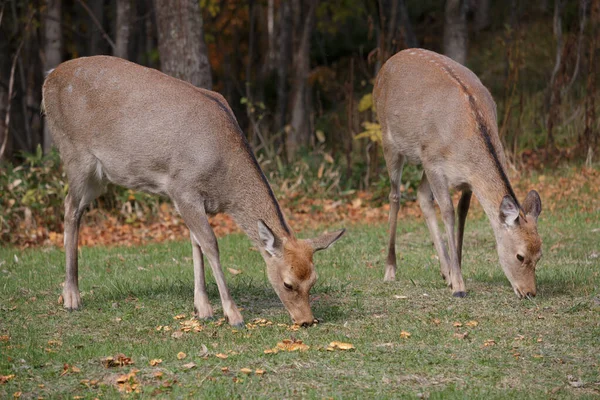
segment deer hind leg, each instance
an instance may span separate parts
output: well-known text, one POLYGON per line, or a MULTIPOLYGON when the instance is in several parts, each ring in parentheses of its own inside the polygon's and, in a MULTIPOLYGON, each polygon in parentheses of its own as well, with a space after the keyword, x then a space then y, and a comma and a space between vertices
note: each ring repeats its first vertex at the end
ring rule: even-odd
POLYGON ((64 234, 64 243, 66 259, 66 277, 62 295, 64 308, 71 310, 79 309, 82 303, 78 286, 78 239, 80 222, 86 208, 89 204, 102 193, 104 187, 102 183, 101 176, 98 176, 96 166, 97 161, 93 158, 75 165, 71 164, 70 168, 67 168, 67 174, 69 178, 69 191, 65 199, 64 234))
POLYGON ((397 228, 397 220, 400 203, 400 192, 401 178, 405 159, 403 155, 397 154, 386 156, 386 163, 390 177, 391 189, 389 197, 390 204, 389 219, 389 240, 386 264, 385 270, 384 281, 394 281, 397 267, 397 260, 395 248, 397 228))
POLYGON ((202 250, 195 239, 191 231, 190 234, 192 244, 192 248, 194 271, 194 311, 197 318, 204 319, 208 319, 213 318, 213 311, 209 301, 206 289, 205 277, 204 262, 202 250))
POLYGON ((427 179, 427 175, 424 173, 417 192, 417 197, 432 239, 440 260, 441 274, 442 276, 449 286, 451 286, 450 273, 450 261, 447 250, 443 242, 442 236, 439 229, 435 208, 434 200, 434 196, 429 183, 427 179))
POLYGON ((463 190, 461 197, 458 204, 457 215, 458 213, 458 225, 456 241, 456 246, 458 258, 459 268, 462 264, 462 249, 464 233, 465 223, 469 208, 472 195, 472 190, 463 190))
MULTIPOLYGON (((445 177, 434 172, 426 170, 424 175, 427 179, 431 191, 440 208, 442 219, 444 223, 447 237, 448 253, 444 253, 444 258, 447 260, 450 274, 449 279, 452 290, 455 297, 466 297, 465 285, 462 276, 459 263, 455 237, 455 215, 454 208, 445 177)), ((441 236, 438 231, 438 239, 441 243, 441 236)))
POLYGON ((174 199, 177 208, 191 232, 192 238, 200 248, 202 252, 207 257, 217 284, 225 317, 231 326, 240 327, 244 326, 243 318, 232 298, 226 284, 224 274, 221 267, 217 240, 210 225, 201 199, 195 199, 192 201, 188 201, 184 198, 176 197, 174 199))

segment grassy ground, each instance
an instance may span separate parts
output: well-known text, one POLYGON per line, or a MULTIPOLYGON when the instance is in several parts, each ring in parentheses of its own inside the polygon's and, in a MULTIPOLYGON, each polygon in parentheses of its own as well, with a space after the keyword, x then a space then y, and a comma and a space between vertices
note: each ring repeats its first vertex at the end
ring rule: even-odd
MULTIPOLYGON (((452 398, 547 398, 596 397, 600 392, 600 219, 597 211, 584 214, 567 208, 540 216, 540 228, 544 243, 544 256, 538 271, 538 296, 532 301, 518 301, 499 267, 491 230, 483 216, 468 219, 465 241, 464 275, 469 292, 467 299, 454 299, 440 278, 438 265, 423 220, 401 220, 398 242, 401 264, 396 283, 382 282, 386 226, 350 226, 346 237, 330 249, 315 256, 320 277, 313 291, 313 310, 322 323, 309 329, 289 330, 289 317, 266 280, 263 261, 244 236, 232 235, 219 240, 224 267, 240 270, 241 274, 226 273, 231 291, 248 323, 259 317, 273 323, 237 331, 219 322, 202 323, 203 331, 178 334, 182 321, 173 318, 180 314, 191 315, 193 294, 191 250, 187 242, 128 248, 81 248, 80 281, 85 307, 81 312, 66 313, 57 302, 64 276, 63 252, 58 249, 28 250, 0 249, 0 375, 15 375, 0 386, 0 398, 21 394, 23 398, 110 398, 120 395, 137 397, 286 398, 384 398, 407 397, 452 398), (307 351, 263 353, 285 339, 301 340, 310 347, 307 351), (111 368, 103 366, 102 358, 120 353, 131 358, 135 364, 111 368), (335 340, 353 344, 356 350, 326 351, 327 344, 335 340), (265 370, 264 375, 242 373, 241 368, 265 370), (132 372, 129 378, 119 385, 119 376, 132 372), (162 359, 162 363, 151 367, 152 359, 162 359), (187 354, 181 361, 177 356, 179 351, 187 354)), ((218 306, 218 294, 211 276, 209 292, 213 305, 218 306)))

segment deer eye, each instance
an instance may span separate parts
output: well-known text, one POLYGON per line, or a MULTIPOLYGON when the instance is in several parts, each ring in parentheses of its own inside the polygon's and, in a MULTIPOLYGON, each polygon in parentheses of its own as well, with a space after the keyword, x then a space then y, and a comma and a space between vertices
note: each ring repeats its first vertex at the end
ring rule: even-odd
POLYGON ((524 256, 520 255, 522 254, 517 254, 516 256, 519 261, 519 262, 523 262, 524 260, 524 256))
POLYGON ((287 290, 291 290, 293 289, 292 285, 286 282, 284 282, 284 286, 287 290))

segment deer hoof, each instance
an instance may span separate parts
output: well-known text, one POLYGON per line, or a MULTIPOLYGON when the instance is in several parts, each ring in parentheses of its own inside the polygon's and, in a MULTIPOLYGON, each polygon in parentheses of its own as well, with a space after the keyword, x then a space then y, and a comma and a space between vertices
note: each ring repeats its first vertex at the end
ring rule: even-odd
POLYGON ((464 291, 453 292, 453 297, 461 298, 465 298, 467 295, 468 294, 464 291))
POLYGON ((78 290, 72 290, 65 288, 62 295, 63 301, 63 307, 69 311, 78 310, 81 308, 82 304, 80 294, 78 290))

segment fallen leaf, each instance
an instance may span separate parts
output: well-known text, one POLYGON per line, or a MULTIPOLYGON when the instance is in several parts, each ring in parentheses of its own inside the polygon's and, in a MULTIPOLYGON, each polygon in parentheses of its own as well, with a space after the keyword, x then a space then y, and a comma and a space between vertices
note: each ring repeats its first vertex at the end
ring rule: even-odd
POLYGON ((78 368, 79 367, 74 366, 73 367, 72 365, 71 370, 73 373, 78 373, 82 371, 78 368))
POLYGON ((13 393, 13 398, 20 398, 22 394, 22 392, 20 391, 16 391, 18 392, 13 393))
POLYGON ((152 366, 156 366, 162 363, 162 359, 151 359, 149 362, 150 365, 152 366))
POLYGON ((496 344, 495 340, 491 339, 489 339, 484 341, 484 346, 487 347, 496 345, 496 344))
POLYGON ((119 367, 134 364, 133 360, 129 357, 128 357, 123 354, 118 354, 113 357, 108 357, 101 359, 102 363, 105 368, 119 367))
POLYGON ((468 332, 463 332, 465 333, 455 333, 453 336, 458 339, 464 339, 468 336, 468 332))
POLYGON ((202 344, 201 346, 201 350, 198 355, 200 357, 206 357, 210 354, 209 353, 208 349, 206 345, 202 344))
POLYGON ((15 375, 13 374, 9 374, 11 375, 0 375, 0 384, 4 384, 9 381, 15 378, 15 375))
POLYGON ((410 338, 411 336, 411 334, 409 332, 405 331, 401 331, 400 336, 400 338, 410 338))
POLYGON ((179 352, 177 355, 177 359, 181 360, 186 358, 187 354, 183 352, 179 352))
POLYGON ((256 369, 255 372, 256 375, 263 375, 265 372, 265 370, 260 369, 256 369))
POLYGON ((219 353, 215 355, 218 358, 223 359, 227 359, 228 357, 227 355, 222 353, 219 353))
POLYGON ((186 369, 191 369, 196 367, 196 364, 194 362, 190 362, 185 364, 182 366, 186 369))
POLYGON ((228 268, 228 271, 233 275, 237 275, 242 273, 242 271, 237 269, 232 268, 228 268))
POLYGON ((436 318, 435 320, 434 318, 432 322, 437 325, 438 325, 442 322, 440 320, 436 318))
POLYGON ((154 378, 158 379, 162 379, 163 373, 162 371, 156 371, 155 373, 154 371, 154 375, 153 373, 154 378))
POLYGON ((186 317, 186 315, 184 314, 181 314, 174 316, 173 319, 178 320, 185 319, 186 317))
POLYGON ((470 320, 472 321, 468 321, 465 325, 468 327, 474 327, 478 326, 478 322, 474 320, 470 320))
POLYGON ((248 375, 249 373, 250 375, 253 371, 251 369, 247 368, 241 368, 240 371, 241 372, 248 375))
POLYGON ((407 299, 408 297, 409 296, 399 295, 395 295, 393 296, 397 299, 407 299))
POLYGON ((221 370, 223 373, 227 373, 229 372, 229 368, 227 367, 222 367, 221 370))
POLYGON ((183 336, 183 332, 181 331, 176 331, 171 334, 171 337, 175 339, 179 339, 183 336))
POLYGON ((461 327, 464 325, 460 322, 454 322, 453 325, 455 327, 461 327))
POLYGON ((582 382, 580 378, 577 378, 571 375, 568 375, 567 377, 569 385, 572 387, 576 388, 580 388, 584 386, 583 380, 582 382))
POLYGON ((8 335, 1 335, 0 338, 0 342, 8 342, 10 340, 10 336, 8 335))

